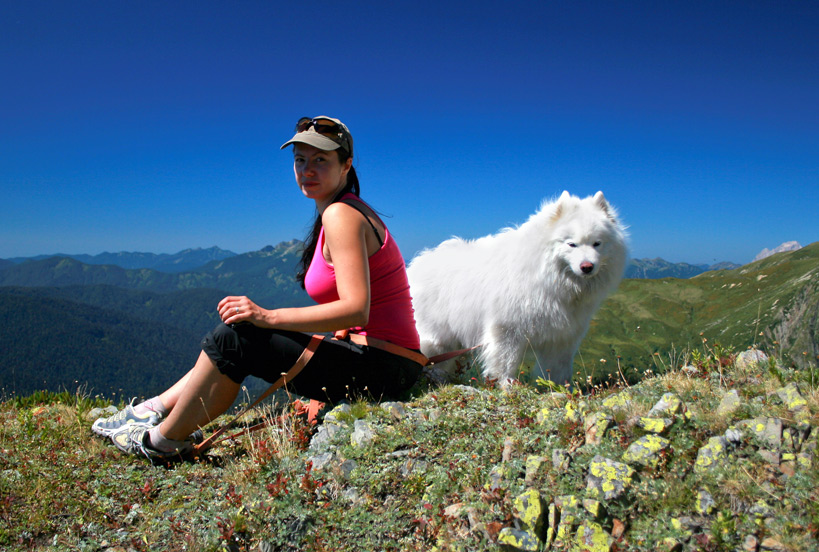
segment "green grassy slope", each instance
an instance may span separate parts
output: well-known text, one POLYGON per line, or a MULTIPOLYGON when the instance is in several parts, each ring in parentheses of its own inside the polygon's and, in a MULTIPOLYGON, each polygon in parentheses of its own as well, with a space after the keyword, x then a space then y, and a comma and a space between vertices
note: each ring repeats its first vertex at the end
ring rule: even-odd
POLYGON ((575 361, 575 372, 582 381, 591 373, 596 378, 616 365, 618 355, 623 369, 635 376, 638 371, 683 360, 685 350, 702 344, 703 340, 741 349, 756 343, 778 347, 789 361, 801 365, 806 357, 815 359, 817 354, 816 317, 819 312, 819 241, 795 252, 781 253, 737 269, 708 272, 691 279, 624 280, 615 294, 607 299, 595 317, 575 361), (607 360, 603 366, 599 359, 607 360))

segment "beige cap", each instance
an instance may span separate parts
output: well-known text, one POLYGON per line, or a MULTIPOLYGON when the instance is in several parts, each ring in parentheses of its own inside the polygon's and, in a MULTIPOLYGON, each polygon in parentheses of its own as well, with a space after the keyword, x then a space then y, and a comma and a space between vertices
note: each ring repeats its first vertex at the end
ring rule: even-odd
POLYGON ((353 151, 353 142, 352 137, 347 127, 339 120, 334 118, 323 116, 311 118, 304 117, 298 121, 296 128, 296 134, 288 141, 282 145, 280 149, 283 149, 288 146, 295 143, 304 143, 325 151, 331 151, 342 148, 349 153, 352 158, 353 151), (316 121, 329 121, 336 125, 318 125, 324 127, 329 127, 330 132, 316 132, 316 121), (298 129, 304 125, 307 125, 306 130, 299 131, 298 129))

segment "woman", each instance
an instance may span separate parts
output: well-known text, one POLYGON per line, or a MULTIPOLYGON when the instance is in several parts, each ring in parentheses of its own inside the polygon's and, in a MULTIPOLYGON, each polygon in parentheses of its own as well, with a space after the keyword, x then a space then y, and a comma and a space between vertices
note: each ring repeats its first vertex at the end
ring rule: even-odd
POLYGON ((130 405, 110 418, 95 421, 92 429, 98 434, 110 437, 118 448, 130 453, 162 458, 190 453, 201 428, 227 410, 234 401, 244 378, 250 374, 274 382, 297 361, 315 332, 351 331, 347 339, 323 339, 305 368, 286 385, 290 391, 312 399, 335 402, 351 396, 394 397, 413 385, 421 371, 421 365, 411 351, 417 352, 419 345, 403 258, 384 223, 359 197, 359 183, 353 164, 353 140, 346 126, 336 118, 301 118, 296 127, 296 133, 281 149, 293 145, 295 179, 302 193, 316 203, 317 216, 303 254, 298 279, 317 305, 298 308, 264 309, 246 297, 226 296, 217 306, 222 323, 202 340, 203 350, 193 368, 167 391, 138 405, 130 405))

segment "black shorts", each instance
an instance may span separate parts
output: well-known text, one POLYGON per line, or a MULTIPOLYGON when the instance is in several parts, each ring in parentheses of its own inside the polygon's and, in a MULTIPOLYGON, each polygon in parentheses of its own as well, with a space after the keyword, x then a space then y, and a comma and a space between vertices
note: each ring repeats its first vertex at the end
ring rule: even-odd
MULTIPOLYGON (((361 398, 380 400, 399 397, 415 383, 421 372, 421 365, 404 357, 373 347, 365 346, 342 340, 326 339, 319 344, 312 358, 301 372, 286 385, 287 390, 304 397, 330 403, 361 398)), ((231 325, 221 324, 203 338, 202 348, 220 371, 239 384, 250 374, 272 383, 292 367, 311 339, 311 335, 298 332, 264 329, 247 323, 231 325)))

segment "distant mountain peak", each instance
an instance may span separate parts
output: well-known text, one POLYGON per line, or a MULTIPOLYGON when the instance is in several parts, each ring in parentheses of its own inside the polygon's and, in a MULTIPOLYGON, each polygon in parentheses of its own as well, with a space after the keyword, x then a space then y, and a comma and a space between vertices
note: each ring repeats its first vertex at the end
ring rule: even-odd
POLYGON ((794 251, 803 248, 797 241, 788 241, 781 244, 775 248, 771 250, 766 248, 761 251, 752 261, 758 261, 768 257, 774 254, 783 252, 794 251))

